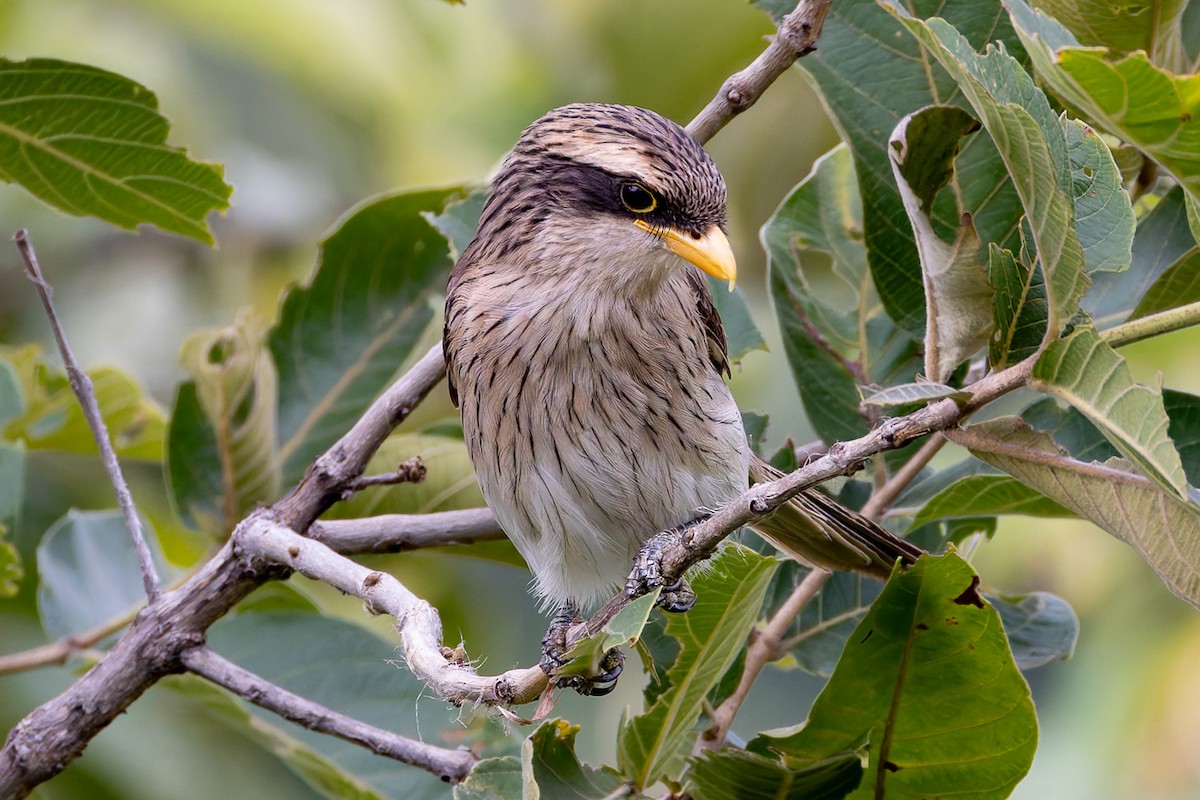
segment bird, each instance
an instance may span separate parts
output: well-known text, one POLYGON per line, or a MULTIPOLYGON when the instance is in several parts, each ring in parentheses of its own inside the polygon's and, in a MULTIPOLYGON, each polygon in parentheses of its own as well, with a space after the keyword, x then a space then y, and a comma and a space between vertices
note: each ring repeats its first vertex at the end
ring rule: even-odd
MULTIPOLYGON (((461 414, 464 438, 483 496, 498 522, 532 570, 534 589, 545 605, 558 609, 561 628, 623 583, 639 550, 655 533, 685 527, 745 493, 751 479, 768 480, 780 474, 751 452, 740 411, 724 379, 730 376, 727 340, 703 271, 734 286, 737 265, 726 234, 727 185, 710 155, 681 126, 653 111, 629 105, 586 103, 554 108, 525 129, 491 181, 474 236, 451 270, 446 296, 443 341, 450 395, 461 414)), ((812 566, 859 571, 886 579, 896 562, 912 564, 922 550, 811 488, 756 527, 786 553, 812 566)), ((542 666, 551 672, 562 654, 547 651, 542 666)))

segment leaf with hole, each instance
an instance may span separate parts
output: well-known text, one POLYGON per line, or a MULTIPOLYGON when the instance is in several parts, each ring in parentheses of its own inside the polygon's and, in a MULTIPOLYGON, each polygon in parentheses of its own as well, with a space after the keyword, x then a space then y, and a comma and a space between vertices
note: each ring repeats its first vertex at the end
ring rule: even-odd
POLYGON ((969 795, 984 800, 1006 798, 1031 766, 1037 738, 1037 725, 1029 689, 1013 661, 998 614, 978 593, 978 578, 961 558, 953 554, 938 557, 926 556, 906 572, 895 572, 872 608, 850 638, 836 670, 813 705, 807 723, 797 731, 759 735, 748 747, 757 753, 778 752, 790 763, 805 764, 867 745, 867 762, 862 784, 850 797, 969 795))

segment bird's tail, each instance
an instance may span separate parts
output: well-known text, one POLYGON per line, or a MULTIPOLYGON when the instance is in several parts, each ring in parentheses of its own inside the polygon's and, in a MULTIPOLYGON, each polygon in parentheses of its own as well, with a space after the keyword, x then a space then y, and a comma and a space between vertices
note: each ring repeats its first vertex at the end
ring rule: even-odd
MULTIPOLYGON (((778 548, 804 563, 829 569, 860 571, 887 580, 898 558, 904 567, 913 564, 924 551, 915 545, 894 535, 876 523, 815 490, 805 490, 781 507, 771 516, 753 524, 753 529, 778 548)), ((769 481, 782 477, 784 473, 757 457, 752 457, 750 472, 751 481, 757 483, 769 481)))

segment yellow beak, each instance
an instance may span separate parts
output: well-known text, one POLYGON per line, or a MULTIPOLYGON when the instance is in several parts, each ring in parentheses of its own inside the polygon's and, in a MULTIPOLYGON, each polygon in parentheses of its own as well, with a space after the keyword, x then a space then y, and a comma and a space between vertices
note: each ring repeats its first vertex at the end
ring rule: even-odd
POLYGON ((670 228, 655 228, 639 218, 634 224, 640 228, 659 236, 663 239, 667 249, 714 277, 728 282, 730 291, 735 287, 737 270, 735 257, 725 234, 715 225, 704 234, 700 236, 670 228))

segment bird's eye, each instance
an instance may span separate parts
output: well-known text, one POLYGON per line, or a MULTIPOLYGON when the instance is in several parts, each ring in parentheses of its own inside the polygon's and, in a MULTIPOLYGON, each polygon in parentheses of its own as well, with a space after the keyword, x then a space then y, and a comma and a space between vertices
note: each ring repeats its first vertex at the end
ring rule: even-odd
POLYGON ((625 183, 620 188, 620 198, 623 205, 631 212, 638 214, 646 214, 652 212, 656 207, 658 202, 656 196, 642 185, 635 183, 625 183))

